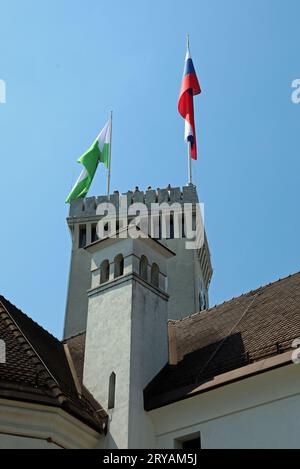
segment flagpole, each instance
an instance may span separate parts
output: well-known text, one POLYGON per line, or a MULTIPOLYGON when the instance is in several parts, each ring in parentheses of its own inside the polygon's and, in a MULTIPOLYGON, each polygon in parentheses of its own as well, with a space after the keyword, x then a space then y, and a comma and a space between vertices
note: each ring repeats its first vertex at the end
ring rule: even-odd
POLYGON ((187 34, 186 37, 186 43, 187 51, 189 51, 189 45, 190 47, 189 38, 189 34, 187 34))
POLYGON ((112 136, 112 110, 110 113, 110 135, 109 154, 108 170, 107 175, 107 193, 108 199, 110 196, 110 187, 111 169, 111 154, 112 136))
MULTIPOLYGON (((192 184, 192 160, 190 155, 191 151, 191 141, 188 140, 187 145, 188 166, 188 183, 189 185, 192 184)), ((186 36, 186 44, 187 52, 189 52, 190 48, 189 35, 188 33, 186 36)))
POLYGON ((192 182, 192 160, 190 154, 191 147, 191 143, 192 142, 188 141, 187 149, 188 159, 188 184, 190 185, 194 184, 192 182))

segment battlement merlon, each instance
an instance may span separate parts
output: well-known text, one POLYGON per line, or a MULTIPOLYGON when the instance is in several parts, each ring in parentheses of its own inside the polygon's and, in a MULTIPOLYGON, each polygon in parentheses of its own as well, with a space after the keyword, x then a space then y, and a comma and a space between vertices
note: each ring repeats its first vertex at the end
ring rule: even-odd
POLYGON ((72 201, 70 205, 69 219, 92 217, 96 215, 97 206, 102 203, 109 202, 113 204, 118 211, 119 207, 119 199, 120 195, 127 196, 127 205, 129 206, 134 203, 144 203, 149 209, 152 203, 181 203, 179 204, 190 203, 195 204, 199 202, 196 187, 193 185, 189 185, 182 188, 168 186, 167 188, 163 189, 158 188, 157 190, 149 189, 144 192, 139 190, 137 187, 135 191, 130 191, 120 194, 116 191, 108 197, 108 196, 89 197, 72 201))

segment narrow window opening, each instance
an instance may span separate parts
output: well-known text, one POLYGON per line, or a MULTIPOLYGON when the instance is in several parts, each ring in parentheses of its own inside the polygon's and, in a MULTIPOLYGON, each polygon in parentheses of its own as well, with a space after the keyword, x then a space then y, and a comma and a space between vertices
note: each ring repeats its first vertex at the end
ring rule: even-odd
POLYGON ((196 231, 196 217, 195 212, 192 216, 192 230, 195 231, 196 231))
POLYGON ((162 215, 159 215, 158 220, 158 239, 161 239, 162 237, 162 215))
POLYGON ((113 372, 112 372, 109 379, 109 383, 108 402, 108 409, 113 409, 115 406, 115 401, 116 383, 116 374, 113 372))
POLYGON ((186 450, 201 449, 200 436, 193 439, 189 440, 187 440, 182 442, 182 449, 186 450))
POLYGON ((170 239, 173 239, 174 237, 174 214, 172 214, 174 213, 170 214, 170 236, 169 234, 170 239))
POLYGON ((109 262, 108 260, 104 260, 101 264, 100 271, 100 284, 107 282, 109 279, 109 271, 110 265, 109 267, 109 262))
POLYGON ((179 438, 175 440, 175 448, 177 449, 192 450, 197 449, 201 449, 201 439, 200 432, 196 432, 196 433, 179 438))
POLYGON ((200 311, 205 310, 206 308, 206 300, 205 293, 201 282, 200 284, 199 301, 199 307, 200 311))
POLYGON ((183 212, 182 217, 182 238, 185 238, 186 237, 185 228, 185 217, 183 212))
POLYGON ((123 275, 124 271, 124 258, 122 254, 119 254, 115 257, 114 262, 114 278, 117 278, 123 275))
POLYGON ((147 272, 148 264, 148 260, 146 256, 144 255, 142 255, 140 260, 140 264, 139 275, 145 280, 149 279, 148 278, 147 272))
POLYGON ((157 264, 155 263, 153 263, 151 267, 151 282, 155 287, 159 287, 159 268, 157 264))
POLYGON ((97 229, 97 225, 95 224, 93 224, 91 228, 91 241, 92 243, 98 240, 97 232, 96 227, 97 229))
POLYGON ((79 248, 84 248, 86 245, 86 225, 80 225, 79 228, 79 248))

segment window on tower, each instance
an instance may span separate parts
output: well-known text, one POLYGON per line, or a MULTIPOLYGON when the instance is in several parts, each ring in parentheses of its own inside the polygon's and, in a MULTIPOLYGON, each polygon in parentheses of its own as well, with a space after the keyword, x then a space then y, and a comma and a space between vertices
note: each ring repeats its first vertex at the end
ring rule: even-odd
POLYGON ((79 228, 79 248, 84 248, 86 245, 86 225, 80 225, 79 228))
POLYGON ((110 267, 109 262, 106 258, 101 264, 100 269, 100 284, 102 284, 108 281, 109 279, 109 273, 110 267))
POLYGON ((148 278, 147 272, 148 264, 148 260, 146 256, 144 255, 142 255, 140 259, 139 275, 145 280, 149 279, 148 278))
POLYGON ((206 299, 205 293, 201 287, 200 286, 199 301, 199 307, 200 311, 205 310, 207 308, 206 299))
POLYGON ((157 264, 155 263, 153 263, 151 267, 151 282, 154 286, 159 287, 159 268, 157 264))
POLYGON ((182 213, 182 222, 181 220, 182 226, 182 238, 185 238, 186 236, 186 226, 184 213, 182 213))
POLYGON ((170 221, 169 228, 170 226, 170 231, 169 235, 170 239, 173 239, 174 237, 174 214, 172 214, 174 213, 170 214, 170 221))
POLYGON ((116 278, 122 276, 124 272, 124 258, 122 254, 119 254, 115 257, 114 262, 114 278, 116 278))
POLYGON ((116 383, 116 374, 113 372, 112 372, 109 379, 109 383, 108 402, 108 409, 113 409, 115 406, 115 401, 116 383))
POLYGON ((92 224, 91 231, 91 241, 92 243, 98 240, 97 231, 97 224, 92 224))

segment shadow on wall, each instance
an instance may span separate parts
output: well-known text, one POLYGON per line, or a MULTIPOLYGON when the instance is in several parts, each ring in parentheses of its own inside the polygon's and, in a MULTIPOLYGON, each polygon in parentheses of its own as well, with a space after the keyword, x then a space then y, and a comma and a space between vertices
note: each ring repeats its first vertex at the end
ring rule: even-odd
POLYGON ((231 335, 226 338, 203 347, 193 352, 187 354, 175 365, 171 365, 167 364, 154 379, 145 389, 144 394, 145 403, 147 408, 154 406, 157 398, 163 394, 168 394, 169 399, 176 398, 178 392, 184 388, 186 394, 200 385, 211 380, 215 376, 246 365, 249 363, 249 356, 245 349, 241 334, 240 332, 231 335))

